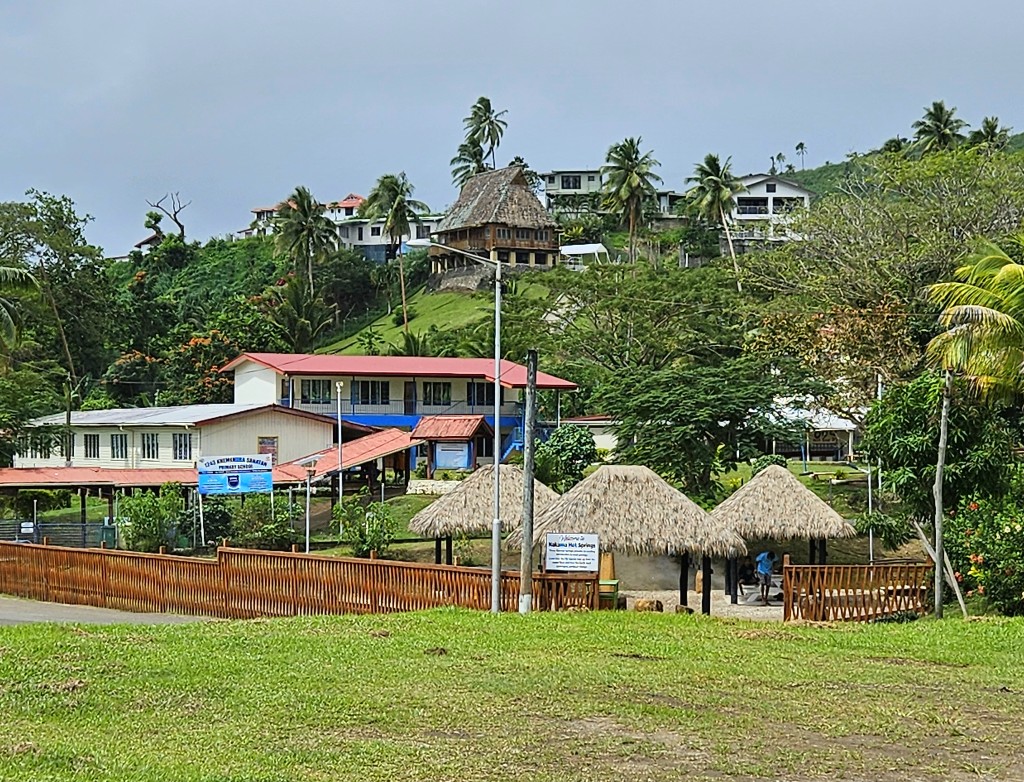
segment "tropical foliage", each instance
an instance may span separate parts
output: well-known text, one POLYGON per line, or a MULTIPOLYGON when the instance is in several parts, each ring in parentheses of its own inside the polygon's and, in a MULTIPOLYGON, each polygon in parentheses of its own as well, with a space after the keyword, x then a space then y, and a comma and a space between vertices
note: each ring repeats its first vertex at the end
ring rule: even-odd
POLYGON ((608 151, 605 164, 602 168, 604 206, 619 216, 628 227, 629 237, 629 261, 634 264, 637 258, 637 234, 642 220, 645 203, 656 198, 655 184, 663 180, 653 170, 661 165, 650 152, 641 152, 640 145, 643 140, 639 137, 631 137, 611 146, 608 151))
POLYGON ((300 186, 280 205, 275 221, 275 239, 277 250, 291 261, 295 271, 306 270, 309 288, 314 288, 314 266, 337 247, 338 235, 334 223, 327 217, 324 205, 317 201, 306 187, 300 186))
POLYGON ((730 157, 723 162, 715 154, 708 154, 702 163, 697 165, 693 175, 685 181, 693 186, 685 196, 692 212, 710 224, 720 226, 725 233, 736 276, 737 291, 742 292, 740 273, 729 227, 732 212, 736 206, 735 196, 747 188, 732 174, 730 157))

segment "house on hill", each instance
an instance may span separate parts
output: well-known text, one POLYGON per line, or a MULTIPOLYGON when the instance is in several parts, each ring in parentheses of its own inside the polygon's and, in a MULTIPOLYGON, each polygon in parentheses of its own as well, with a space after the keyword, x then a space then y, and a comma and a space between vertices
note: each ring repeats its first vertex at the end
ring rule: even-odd
MULTIPOLYGON (((438 243, 520 269, 550 269, 556 264, 559 250, 558 225, 529 186, 520 166, 513 166, 477 174, 465 184, 457 200, 437 227, 433 238, 438 243)), ((436 273, 473 264, 466 257, 439 247, 432 247, 430 253, 432 272, 436 273)))
POLYGON ((750 174, 739 179, 746 189, 736 196, 736 206, 731 215, 731 221, 734 226, 733 237, 736 251, 741 252, 762 247, 769 242, 785 242, 796 238, 789 229, 792 212, 809 207, 813 192, 796 183, 773 174, 750 174))

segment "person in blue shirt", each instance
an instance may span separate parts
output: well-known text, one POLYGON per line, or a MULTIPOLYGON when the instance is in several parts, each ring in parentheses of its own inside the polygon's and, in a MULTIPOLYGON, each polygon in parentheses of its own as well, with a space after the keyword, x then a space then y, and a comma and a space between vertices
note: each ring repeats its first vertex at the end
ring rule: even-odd
POLYGON ((759 554, 756 559, 756 570, 761 588, 761 594, 762 602, 766 607, 769 603, 769 595, 772 584, 772 576, 776 561, 776 555, 774 551, 768 550, 759 554))

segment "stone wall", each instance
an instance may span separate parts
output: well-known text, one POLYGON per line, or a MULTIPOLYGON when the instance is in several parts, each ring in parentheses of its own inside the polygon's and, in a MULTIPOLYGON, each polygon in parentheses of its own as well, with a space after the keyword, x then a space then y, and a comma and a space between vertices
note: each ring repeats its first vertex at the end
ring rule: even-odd
POLYGON ((443 495, 449 493, 459 486, 460 481, 452 481, 414 479, 409 481, 406 493, 411 495, 415 494, 422 495, 443 495))

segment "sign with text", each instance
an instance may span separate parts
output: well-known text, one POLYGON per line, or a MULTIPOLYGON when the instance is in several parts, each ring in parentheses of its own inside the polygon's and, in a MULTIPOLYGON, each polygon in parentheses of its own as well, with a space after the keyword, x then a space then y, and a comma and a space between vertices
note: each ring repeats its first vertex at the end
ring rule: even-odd
POLYGON ((471 468, 470 457, 470 442, 437 442, 435 446, 435 468, 440 469, 467 469, 471 468))
POLYGON ((589 572, 597 572, 599 568, 599 542, 597 534, 581 534, 547 533, 546 538, 545 557, 546 569, 550 571, 589 572))
POLYGON ((273 488, 272 472, 274 457, 271 453, 248 456, 227 456, 203 458, 197 461, 198 479, 198 492, 203 495, 256 493, 258 492, 269 493, 273 488))

